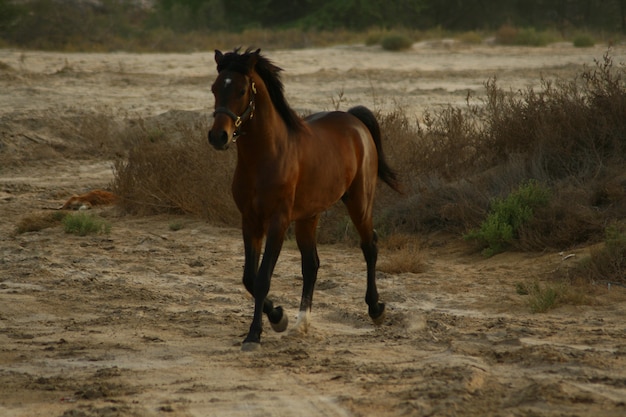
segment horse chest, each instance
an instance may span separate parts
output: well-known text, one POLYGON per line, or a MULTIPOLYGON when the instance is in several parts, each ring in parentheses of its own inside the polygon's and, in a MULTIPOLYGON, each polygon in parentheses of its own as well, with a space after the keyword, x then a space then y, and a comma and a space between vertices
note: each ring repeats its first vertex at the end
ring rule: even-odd
POLYGON ((289 212, 293 202, 295 191, 295 182, 285 181, 289 176, 280 175, 269 168, 251 173, 236 173, 233 182, 232 190, 234 199, 240 211, 247 217, 255 217, 260 219, 272 217, 274 214, 289 212))

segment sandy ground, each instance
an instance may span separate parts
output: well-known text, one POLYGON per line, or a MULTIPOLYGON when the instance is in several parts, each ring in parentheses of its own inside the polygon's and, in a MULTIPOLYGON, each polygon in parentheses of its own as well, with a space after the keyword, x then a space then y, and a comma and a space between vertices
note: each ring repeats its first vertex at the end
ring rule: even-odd
MULTIPOLYGON (((261 351, 243 354, 239 345, 248 328, 253 304, 241 285, 243 253, 239 230, 214 227, 192 217, 135 217, 119 215, 113 207, 95 210, 112 222, 111 234, 82 237, 66 234, 60 226, 15 236, 15 224, 27 213, 60 205, 71 193, 108 186, 112 178, 111 161, 90 158, 78 161, 57 156, 43 163, 23 161, 0 169, 0 415, 8 416, 382 416, 625 416, 626 408, 626 291, 620 287, 592 289, 592 305, 564 306, 543 314, 531 314, 525 296, 516 293, 515 284, 542 280, 546 273, 585 255, 586 247, 559 253, 523 254, 507 253, 488 259, 469 254, 456 240, 432 237, 422 246, 427 265, 424 273, 379 274, 379 290, 388 307, 387 321, 378 328, 369 323, 364 302, 365 267, 358 247, 321 246, 321 265, 309 335, 301 336, 265 332, 261 351), (177 232, 169 229, 174 220, 185 226, 177 232)), ((479 96, 485 79, 496 76, 500 85, 514 90, 538 85, 541 77, 570 76, 602 56, 606 48, 577 49, 564 44, 541 48, 508 48, 436 42, 417 44, 407 53, 388 53, 375 48, 353 46, 292 51, 266 51, 266 55, 284 68, 287 95, 295 109, 331 109, 339 98, 343 109, 358 103, 389 110, 399 105, 420 116, 425 109, 464 102, 469 91, 479 96)), ((133 54, 67 54, 0 50, 0 153, 21 155, 33 141, 61 145, 66 138, 53 137, 37 126, 55 115, 86 109, 153 116, 171 110, 185 110, 209 114, 212 103, 209 86, 215 75, 212 53, 169 55, 133 54)), ((286 308, 293 324, 301 291, 299 256, 293 242, 287 242, 276 269, 272 290, 273 298, 286 308)), ((625 61, 625 47, 612 52, 617 62, 625 61)))

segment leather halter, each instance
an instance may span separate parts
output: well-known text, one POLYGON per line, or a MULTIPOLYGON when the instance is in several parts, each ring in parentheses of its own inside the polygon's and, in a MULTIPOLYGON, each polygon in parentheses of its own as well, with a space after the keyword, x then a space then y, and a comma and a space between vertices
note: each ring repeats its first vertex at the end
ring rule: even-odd
POLYGON ((241 126, 246 120, 250 120, 254 117, 255 105, 255 96, 257 92, 256 87, 254 82, 252 82, 251 87, 250 100, 248 106, 244 112, 239 116, 226 107, 220 107, 216 108, 213 114, 213 117, 219 113, 223 113, 229 116, 233 120, 236 129, 232 136, 236 137, 241 135, 241 126))

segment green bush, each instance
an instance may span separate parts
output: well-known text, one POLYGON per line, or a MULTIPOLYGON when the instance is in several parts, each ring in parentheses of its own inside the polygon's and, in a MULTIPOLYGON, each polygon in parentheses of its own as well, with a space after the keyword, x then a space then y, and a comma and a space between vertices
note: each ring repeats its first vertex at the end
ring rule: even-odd
POLYGON ((579 34, 574 37, 573 41, 573 45, 576 47, 591 47, 595 45, 595 41, 593 37, 591 35, 587 34, 579 34))
POLYGON ((63 220, 64 229, 66 233, 75 234, 81 236, 85 236, 89 234, 105 233, 106 234, 110 233, 111 225, 103 219, 89 213, 79 212, 78 213, 66 216, 63 220))
POLYGON ((564 287, 554 284, 549 284, 542 287, 537 281, 529 291, 529 299, 528 301, 531 312, 536 313, 543 313, 551 309, 555 308, 564 291, 564 287))
POLYGON ((491 210, 486 219, 478 230, 474 230, 465 235, 466 240, 474 239, 486 247, 483 251, 484 256, 490 256, 504 251, 517 236, 518 229, 533 217, 533 210, 547 205, 551 194, 548 189, 531 180, 523 184, 519 188, 504 199, 494 199, 491 205, 491 210))
POLYGON ((381 45, 384 50, 393 51, 397 51, 409 49, 412 46, 413 42, 410 38, 404 35, 400 34, 389 34, 381 39, 381 45))
POLYGON ((534 27, 519 28, 509 25, 504 25, 498 29, 496 36, 496 40, 499 44, 508 45, 535 46, 544 46, 559 39, 558 35, 549 31, 537 31, 534 27))

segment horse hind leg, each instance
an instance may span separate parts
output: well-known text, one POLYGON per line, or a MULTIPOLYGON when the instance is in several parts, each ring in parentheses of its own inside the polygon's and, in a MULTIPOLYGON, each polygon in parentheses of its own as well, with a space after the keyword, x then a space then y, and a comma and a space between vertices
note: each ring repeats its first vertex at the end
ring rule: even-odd
POLYGON ((368 241, 362 241, 361 248, 366 261, 367 269, 367 287, 365 300, 368 306, 368 314, 376 325, 382 324, 385 318, 385 304, 379 301, 379 296, 376 283, 376 265, 378 252, 377 245, 377 233, 372 228, 372 238, 368 241))
POLYGON ((364 204, 365 199, 357 199, 353 194, 348 196, 344 201, 353 223, 359 234, 361 241, 361 249, 366 262, 367 270, 367 286, 365 300, 368 306, 368 313, 374 324, 379 325, 383 323, 385 316, 385 304, 379 301, 379 295, 376 282, 376 266, 378 253, 377 242, 378 238, 376 232, 373 228, 372 209, 371 211, 372 204, 364 204))
POLYGON ((295 226, 296 241, 301 254, 302 262, 302 271, 303 281, 302 296, 299 311, 298 318, 294 327, 293 332, 299 334, 303 334, 307 333, 310 323, 310 318, 314 289, 317 278, 317 274, 319 267, 319 259, 316 246, 316 230, 319 219, 319 215, 312 218, 296 221, 295 226))

